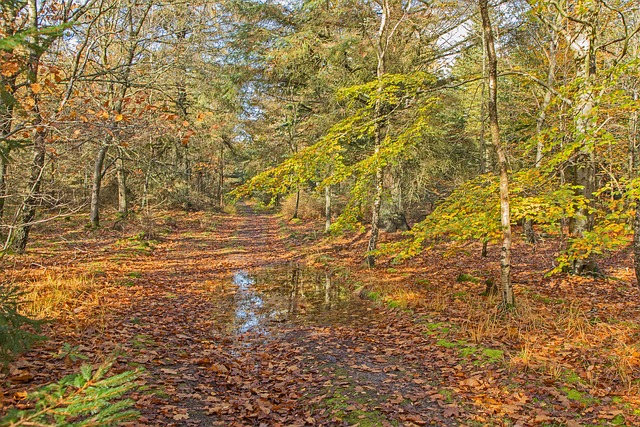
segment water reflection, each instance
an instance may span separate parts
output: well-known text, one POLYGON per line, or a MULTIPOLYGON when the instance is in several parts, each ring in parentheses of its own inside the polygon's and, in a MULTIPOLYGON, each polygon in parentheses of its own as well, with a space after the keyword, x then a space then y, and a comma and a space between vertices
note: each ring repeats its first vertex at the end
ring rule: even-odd
POLYGON ((233 282, 237 287, 238 292, 237 305, 235 315, 236 331, 241 334, 247 332, 260 326, 262 316, 259 312, 263 305, 263 299, 251 289, 255 282, 245 271, 234 272, 233 282))
POLYGON ((283 266, 260 270, 251 274, 245 271, 238 271, 233 275, 235 312, 234 329, 236 334, 243 334, 249 332, 268 334, 268 329, 278 323, 287 322, 313 322, 322 319, 337 320, 344 316, 344 312, 351 313, 350 307, 353 303, 351 296, 347 289, 341 286, 337 276, 329 271, 316 270, 295 263, 283 266))

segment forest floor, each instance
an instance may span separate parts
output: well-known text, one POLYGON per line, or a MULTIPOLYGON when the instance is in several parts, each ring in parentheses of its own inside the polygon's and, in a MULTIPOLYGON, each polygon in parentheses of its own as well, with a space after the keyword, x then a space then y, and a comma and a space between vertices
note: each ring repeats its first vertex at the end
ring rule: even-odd
POLYGON ((522 243, 516 244, 514 277, 518 308, 511 312, 499 311, 497 298, 481 296, 486 279, 498 277, 498 249, 492 246, 486 259, 474 245, 452 255, 442 248, 398 266, 384 260, 374 270, 363 267, 364 235, 327 239, 313 223, 294 223, 240 204, 235 214, 166 212, 139 216, 125 224, 108 222, 99 230, 86 229, 84 217, 63 219, 36 233, 26 256, 7 256, 3 261, 3 280, 27 290, 31 303, 24 308, 33 315, 55 319, 42 331, 50 338, 14 361, 0 377, 0 412, 9 407, 25 407, 25 392, 76 371, 82 362, 98 363, 115 356, 114 372, 140 367, 145 370, 133 398, 141 416, 132 426, 298 426, 342 425, 357 426, 574 426, 640 425, 640 294, 631 275, 629 253, 619 253, 602 262, 608 278, 542 277, 550 267, 556 242, 541 242, 535 249, 522 243))

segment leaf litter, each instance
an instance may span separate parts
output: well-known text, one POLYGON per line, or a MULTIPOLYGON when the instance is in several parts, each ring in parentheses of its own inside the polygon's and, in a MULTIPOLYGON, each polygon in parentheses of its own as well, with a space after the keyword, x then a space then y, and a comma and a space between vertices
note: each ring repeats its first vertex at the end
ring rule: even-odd
MULTIPOLYGON (((2 379, 2 408, 24 405, 25 391, 74 371, 75 363, 55 355, 63 343, 69 343, 95 364, 111 354, 118 354, 116 369, 125 370, 137 365, 147 369, 140 389, 132 396, 141 415, 135 426, 219 426, 426 425, 535 425, 553 422, 575 427, 586 420, 614 425, 621 419, 634 424, 633 399, 625 396, 623 405, 614 405, 609 394, 595 391, 581 381, 559 381, 549 374, 541 375, 535 364, 544 362, 539 357, 523 366, 505 364, 503 352, 489 347, 504 348, 502 340, 479 331, 479 339, 462 341, 456 326, 477 322, 461 309, 464 295, 448 300, 446 309, 438 310, 436 296, 421 294, 430 304, 410 304, 404 308, 378 302, 372 293, 363 293, 361 288, 377 290, 383 280, 410 297, 413 283, 426 283, 427 270, 410 263, 401 275, 379 266, 375 274, 358 267, 357 238, 323 251, 329 262, 319 262, 318 249, 300 249, 300 234, 309 232, 302 224, 289 233, 279 218, 255 212, 243 205, 239 215, 219 215, 214 219, 224 226, 203 230, 201 214, 173 214, 171 231, 155 244, 152 253, 129 253, 122 258, 122 244, 108 232, 79 235, 73 245, 49 257, 45 248, 16 261, 10 273, 15 279, 38 276, 44 270, 87 275, 88 265, 100 264, 99 273, 91 276, 106 286, 98 306, 75 312, 48 326, 49 341, 15 361, 2 379), (240 287, 232 278, 239 272, 251 281, 240 287), (572 385, 565 390, 558 383, 572 385)), ((453 274, 470 267, 457 258, 457 269, 445 270, 436 262, 441 274, 429 274, 429 293, 441 285, 466 291, 475 284, 458 283, 453 274)), ((587 356, 578 348, 555 343, 566 358, 587 356)), ((593 285, 589 291, 601 299, 604 292, 593 285)), ((541 342, 553 340, 551 331, 541 342)))

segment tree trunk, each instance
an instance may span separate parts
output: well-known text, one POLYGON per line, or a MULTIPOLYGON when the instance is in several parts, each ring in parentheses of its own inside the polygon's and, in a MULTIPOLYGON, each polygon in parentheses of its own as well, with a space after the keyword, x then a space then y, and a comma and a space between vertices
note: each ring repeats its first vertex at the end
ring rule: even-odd
MULTIPOLYGON (((376 51, 377 55, 377 70, 376 74, 378 82, 377 97, 374 112, 375 125, 374 134, 374 156, 378 158, 383 138, 384 126, 382 122, 383 110, 381 95, 383 91, 382 83, 382 79, 386 71, 386 51, 390 40, 387 34, 388 30, 388 24, 391 13, 389 1, 385 0, 381 3, 382 9, 380 25, 377 37, 376 51)), ((375 266, 375 256, 370 253, 376 249, 379 235, 380 215, 380 211, 382 202, 383 186, 383 166, 377 162, 375 171, 374 194, 372 209, 371 232, 367 249, 366 264, 371 268, 375 266)))
POLYGON ((28 237, 32 226, 32 223, 36 216, 37 204, 40 199, 40 189, 42 182, 42 178, 44 171, 46 149, 45 144, 45 136, 43 130, 38 130, 40 119, 35 122, 36 128, 34 131, 34 152, 29 183, 28 193, 23 203, 23 212, 21 223, 14 236, 14 249, 19 254, 24 253, 28 241, 28 237))
POLYGON ((100 148, 94 164, 93 178, 91 196, 90 219, 91 226, 95 228, 99 227, 100 223, 99 213, 100 195, 103 173, 103 166, 109 146, 105 145, 100 148))
MULTIPOLYGON (((638 286, 640 286, 640 200, 636 200, 636 207, 634 221, 633 225, 634 231, 633 247, 634 253, 634 260, 635 272, 638 286)), ((638 144, 638 112, 633 112, 630 121, 630 150, 633 154, 631 158, 630 171, 634 177, 638 170, 638 163, 639 163, 637 154, 638 144)), ((638 99, 638 90, 634 88, 633 95, 633 99, 637 101, 638 99)))
MULTIPOLYGON (((375 181, 375 191, 372 209, 371 232, 367 249, 368 254, 366 260, 366 264, 370 267, 375 267, 375 257, 370 253, 376 249, 379 236, 380 214, 382 200, 383 186, 383 171, 381 166, 376 166, 375 181)), ((380 149, 381 137, 382 128, 381 130, 377 124, 376 135, 376 144, 374 153, 377 157, 380 149)))
POLYGON ((509 188, 508 165, 505 151, 500 139, 500 134, 497 109, 497 56, 495 50, 492 27, 489 15, 488 0, 479 0, 479 7, 482 18, 484 37, 486 41, 486 45, 489 73, 489 87, 488 110, 492 143, 498 159, 500 175, 500 194, 501 222, 503 233, 503 239, 500 262, 501 266, 501 279, 503 304, 508 307, 514 306, 515 302, 510 273, 511 269, 511 245, 512 241, 509 196, 509 188))
POLYGON ((300 197, 301 193, 299 189, 298 189, 296 193, 296 197, 295 202, 294 211, 291 219, 296 219, 298 218, 300 197))
POLYGON ((224 144, 221 144, 220 151, 219 163, 218 190, 218 206, 221 210, 224 206, 224 149, 224 144))
POLYGON ((491 163, 491 150, 490 143, 487 143, 485 136, 485 126, 486 106, 485 102, 486 98, 487 64, 487 59, 486 40, 484 36, 484 31, 483 29, 482 44, 482 81, 481 94, 480 117, 480 130, 479 134, 481 153, 482 157, 481 172, 484 174, 488 173, 493 169, 491 163))
POLYGON ((330 229, 332 217, 331 219, 332 212, 331 201, 331 188, 329 184, 325 188, 325 233, 328 233, 330 229))
MULTIPOLYGON (((629 178, 632 179, 636 176, 637 165, 638 161, 638 135, 639 131, 638 126, 638 120, 639 118, 638 111, 633 111, 629 120, 629 178)), ((638 88, 632 88, 632 98, 637 104, 639 97, 638 88)))
POLYGON ((389 210, 386 214, 382 214, 382 223, 386 232, 393 233, 400 231, 409 231, 410 227, 407 221, 404 206, 402 187, 402 173, 400 167, 389 174, 392 182, 390 187, 391 191, 391 205, 389 210))
POLYGON ((633 244, 634 260, 635 273, 637 282, 637 286, 640 286, 640 201, 637 199, 633 226, 634 230, 633 244))
POLYGON ((118 156, 116 160, 116 169, 118 188, 118 212, 121 218, 127 217, 128 213, 128 198, 126 180, 126 170, 124 164, 124 154, 123 149, 119 147, 118 150, 118 156))
MULTIPOLYGON (((36 215, 37 204, 40 199, 40 192, 44 171, 46 148, 45 129, 40 109, 39 95, 32 88, 38 79, 38 75, 41 53, 37 47, 38 43, 37 35, 30 37, 31 46, 27 68, 27 79, 29 95, 35 101, 30 113, 31 123, 34 129, 32 133, 34 152, 27 192, 22 208, 22 218, 14 236, 14 248, 17 253, 21 253, 25 251, 33 221, 36 215)), ((29 26, 34 31, 39 28, 38 17, 38 5, 36 0, 27 0, 29 26)))
POLYGON ((149 186, 150 172, 149 167, 148 167, 145 172, 143 186, 143 195, 141 203, 141 208, 144 209, 148 208, 149 186))
MULTIPOLYGON (((13 115, 15 104, 14 97, 17 75, 13 74, 8 76, 0 73, 0 144, 6 143, 12 129, 13 115)), ((6 179, 8 168, 8 157, 10 153, 10 146, 6 145, 2 153, 0 153, 0 221, 4 216, 4 210, 7 194, 6 179)), ((15 26, 16 12, 12 7, 8 7, 4 12, 5 21, 2 30, 5 37, 9 37, 15 34, 15 26)), ((12 49, 7 52, 11 54, 15 51, 12 49)))
POLYGON ((7 195, 6 178, 8 165, 7 166, 7 161, 4 156, 0 156, 0 222, 4 216, 4 208, 5 202, 7 195))

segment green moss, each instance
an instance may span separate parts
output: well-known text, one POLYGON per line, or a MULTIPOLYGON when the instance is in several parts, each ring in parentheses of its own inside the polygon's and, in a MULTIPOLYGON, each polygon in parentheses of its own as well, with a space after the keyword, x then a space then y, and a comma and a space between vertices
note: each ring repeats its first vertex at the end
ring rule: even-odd
POLYGON ((455 342, 451 342, 445 339, 441 339, 437 341, 436 344, 442 347, 449 348, 455 348, 458 344, 455 342))
POLYGON ((457 282, 462 283, 466 282, 479 283, 480 279, 472 275, 465 273, 461 273, 457 278, 457 282))
POLYGON ((576 401, 586 406, 598 402, 598 400, 591 397, 587 396, 583 393, 575 389, 566 387, 562 389, 566 394, 568 399, 576 401))
POLYGON ((570 384, 576 384, 581 383, 583 382, 581 378, 575 371, 569 370, 568 369, 564 371, 563 376, 562 376, 564 381, 570 384))
POLYGON ((503 360, 504 356, 504 352, 502 350, 492 349, 491 349, 486 348, 482 350, 482 355, 486 358, 489 363, 494 363, 503 360))
POLYGON ((447 403, 452 403, 454 399, 453 400, 454 393, 452 390, 446 389, 442 389, 438 391, 438 394, 442 395, 447 403))
POLYGON ((366 298, 370 299, 372 301, 378 301, 382 298, 381 297, 380 293, 372 291, 366 293, 366 298))
POLYGON ((438 322, 436 323, 427 323, 426 326, 429 331, 426 333, 429 335, 447 334, 452 328, 452 326, 448 324, 442 322, 438 322))
POLYGON ((611 420, 611 424, 615 426, 621 426, 626 425, 624 416, 621 414, 620 413, 611 420))
POLYGON ((402 301, 390 299, 386 301, 387 306, 392 309, 405 309, 407 306, 405 301, 402 301))
POLYGON ((546 304, 548 304, 552 302, 551 298, 543 296, 539 294, 535 293, 536 294, 531 295, 532 299, 542 302, 546 304))
POLYGON ((156 343, 151 336, 144 334, 137 334, 132 338, 131 343, 134 348, 144 348, 151 345, 155 345, 156 343))
POLYGON ((477 349, 477 348, 471 346, 467 346, 460 349, 460 355, 464 357, 468 357, 473 355, 476 353, 477 349))
POLYGON ((333 397, 324 401, 324 405, 332 411, 335 417, 349 425, 357 425, 361 427, 374 427, 386 425, 399 425, 393 420, 389 420, 380 412, 376 410, 366 410, 359 408, 355 408, 349 396, 340 391, 336 391, 333 397))

